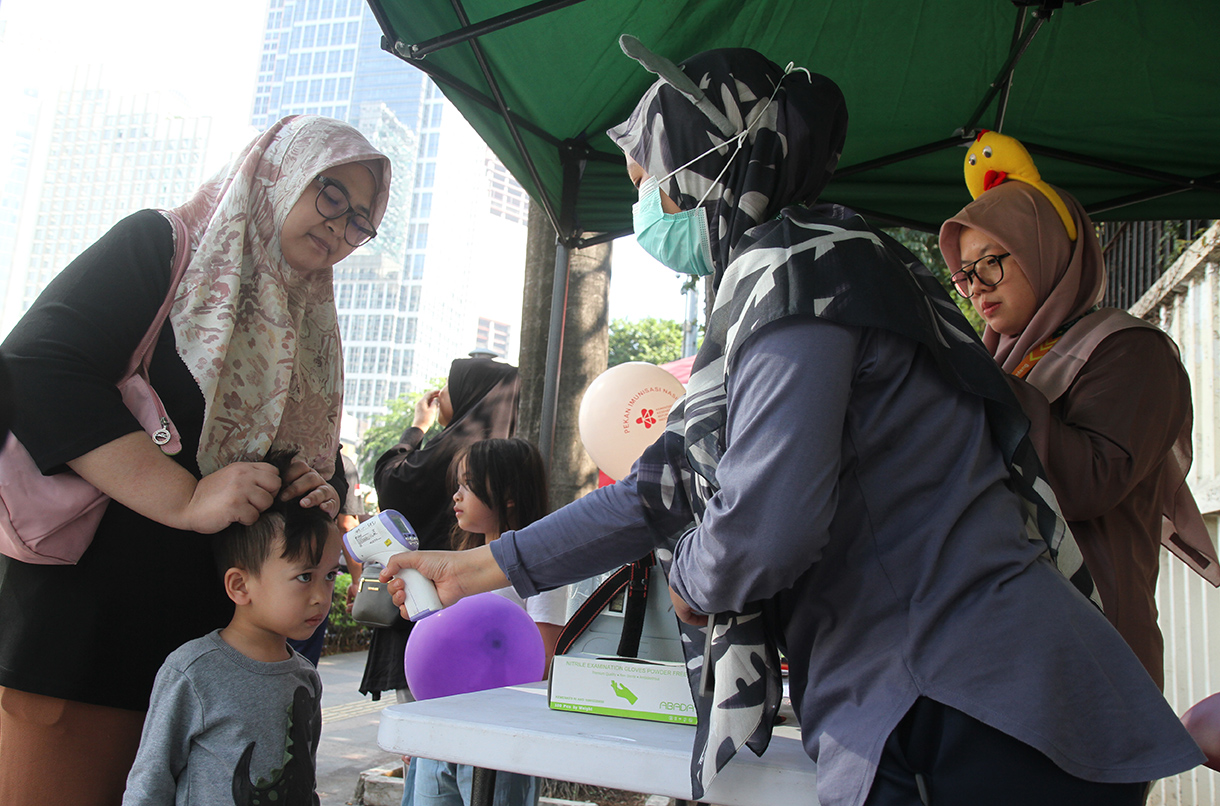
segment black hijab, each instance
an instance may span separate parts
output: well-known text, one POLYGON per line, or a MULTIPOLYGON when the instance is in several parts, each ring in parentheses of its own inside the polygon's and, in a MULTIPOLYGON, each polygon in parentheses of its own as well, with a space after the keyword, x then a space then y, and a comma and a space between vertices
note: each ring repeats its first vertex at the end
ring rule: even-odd
POLYGON ((454 518, 452 507, 451 464, 455 455, 466 446, 483 439, 511 437, 515 431, 519 390, 518 370, 513 366, 487 359, 459 359, 452 362, 448 380, 449 394, 453 409, 452 419, 442 432, 422 447, 414 447, 411 429, 404 433, 403 440, 378 460, 375 480, 380 508, 400 511, 417 531, 421 549, 447 549, 454 518))

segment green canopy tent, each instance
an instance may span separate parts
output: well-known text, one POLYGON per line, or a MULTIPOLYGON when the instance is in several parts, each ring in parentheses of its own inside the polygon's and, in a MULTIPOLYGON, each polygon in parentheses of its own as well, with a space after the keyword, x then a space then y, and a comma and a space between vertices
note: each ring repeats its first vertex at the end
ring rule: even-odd
POLYGON ((1020 139, 1034 155, 1044 178, 1073 192, 1097 220, 1220 218, 1220 53, 1213 40, 1220 27, 1220 5, 1213 0, 1150 3, 1135 0, 893 0, 544 0, 529 5, 507 0, 368 0, 384 31, 383 47, 430 75, 549 217, 557 232, 556 289, 543 407, 542 442, 547 456, 553 419, 567 250, 628 234, 635 191, 626 178, 622 157, 603 132, 625 118, 654 77, 619 51, 618 35, 631 32, 652 50, 676 60, 714 47, 751 46, 781 65, 791 62, 832 77, 844 90, 851 120, 841 165, 822 198, 849 206, 880 224, 932 229, 970 200, 962 178, 963 145, 981 128, 997 129, 1020 139))

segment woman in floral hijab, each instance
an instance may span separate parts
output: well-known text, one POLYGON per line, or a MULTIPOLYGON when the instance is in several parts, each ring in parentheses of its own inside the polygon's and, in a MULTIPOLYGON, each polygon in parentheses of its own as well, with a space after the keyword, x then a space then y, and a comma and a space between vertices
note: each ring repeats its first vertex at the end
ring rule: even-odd
POLYGON ((11 429, 44 474, 72 469, 112 498, 89 546, 76 565, 40 565, 0 558, 0 803, 117 804, 120 800, 157 669, 171 650, 226 623, 232 610, 216 577, 208 536, 235 521, 251 524, 276 495, 306 495, 303 503, 337 514, 340 494, 330 482, 337 453, 342 381, 340 342, 331 288, 332 266, 373 235, 386 207, 390 164, 358 131, 338 121, 316 117, 285 118, 257 138, 178 209, 140 211, 118 223, 55 278, 2 345, 19 395, 11 429), (165 300, 173 303, 153 349, 149 380, 162 403, 181 450, 169 456, 142 431, 114 385, 165 300), (289 448, 299 456, 284 478, 260 460, 273 448, 289 448))

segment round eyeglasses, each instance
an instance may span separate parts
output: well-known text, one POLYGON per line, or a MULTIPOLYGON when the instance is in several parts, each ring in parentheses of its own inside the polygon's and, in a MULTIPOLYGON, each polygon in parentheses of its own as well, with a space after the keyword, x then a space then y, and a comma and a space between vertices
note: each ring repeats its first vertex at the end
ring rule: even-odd
POLYGON ((341 185, 325 176, 320 175, 315 178, 320 186, 315 204, 317 211, 327 220, 334 220, 346 215, 348 216, 344 234, 345 241, 353 247, 358 247, 368 242, 377 235, 376 229, 368 218, 353 210, 348 194, 341 185))
POLYGON ((999 255, 986 255, 969 264, 964 265, 962 269, 952 274, 950 278, 954 288, 958 294, 965 298, 971 298, 974 293, 972 287, 975 282, 987 290, 993 289, 1003 280, 1003 269, 1002 260, 1010 256, 1010 252, 999 255))

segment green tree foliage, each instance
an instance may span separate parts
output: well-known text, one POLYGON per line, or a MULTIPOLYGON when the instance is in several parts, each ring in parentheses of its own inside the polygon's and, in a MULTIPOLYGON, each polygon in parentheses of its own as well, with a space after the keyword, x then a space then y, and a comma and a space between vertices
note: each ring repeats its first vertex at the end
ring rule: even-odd
POLYGON ((682 358, 682 324, 674 320, 648 318, 633 322, 623 319, 615 319, 609 325, 609 359, 608 366, 612 367, 630 361, 643 361, 659 365, 682 358))
POLYGON ((949 279, 950 273, 940 252, 937 234, 905 228, 887 228, 885 232, 896 239, 931 270, 977 332, 981 334, 983 327, 982 319, 973 308, 968 300, 960 296, 952 289, 949 279))
MULTIPOLYGON (((376 461, 384 452, 398 443, 404 431, 413 425, 416 404, 426 391, 438 389, 445 385, 446 379, 440 378, 433 380, 427 389, 404 395, 387 403, 388 412, 373 419, 372 423, 364 433, 357 452, 362 484, 372 485, 376 461)), ((441 430, 439 423, 434 423, 424 439, 430 438, 441 430)))

